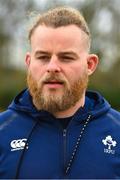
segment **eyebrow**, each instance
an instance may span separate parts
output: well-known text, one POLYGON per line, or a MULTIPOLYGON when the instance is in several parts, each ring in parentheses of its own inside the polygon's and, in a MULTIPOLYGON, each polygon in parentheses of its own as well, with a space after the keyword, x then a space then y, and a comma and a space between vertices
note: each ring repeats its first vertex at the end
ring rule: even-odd
POLYGON ((35 52, 35 55, 45 54, 46 56, 46 54, 50 55, 50 52, 41 50, 39 50, 35 52))

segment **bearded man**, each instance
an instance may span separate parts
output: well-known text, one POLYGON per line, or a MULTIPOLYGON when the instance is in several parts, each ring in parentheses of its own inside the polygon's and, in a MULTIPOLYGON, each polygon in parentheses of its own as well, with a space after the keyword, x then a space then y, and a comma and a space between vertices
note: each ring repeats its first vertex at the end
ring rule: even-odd
POLYGON ((81 179, 111 179, 120 178, 120 137, 119 133, 120 129, 120 113, 111 108, 110 104, 97 92, 87 91, 89 77, 96 69, 99 60, 97 55, 90 53, 90 47, 91 41, 89 28, 83 16, 75 9, 68 7, 58 7, 38 16, 31 28, 28 35, 31 48, 26 54, 25 60, 28 71, 27 80, 28 88, 22 91, 13 101, 6 111, 0 114, 0 134, 1 138, 0 147, 0 178, 5 179, 9 178, 14 179, 81 179))

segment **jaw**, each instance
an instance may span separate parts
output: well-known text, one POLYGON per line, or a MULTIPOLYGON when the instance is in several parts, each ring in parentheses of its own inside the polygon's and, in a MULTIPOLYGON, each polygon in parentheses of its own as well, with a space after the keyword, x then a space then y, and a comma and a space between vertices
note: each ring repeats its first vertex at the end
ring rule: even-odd
POLYGON ((85 93, 84 91, 83 95, 79 101, 73 106, 72 106, 66 110, 53 113, 55 114, 53 115, 57 118, 64 118, 69 117, 74 115, 75 113, 79 108, 84 106, 85 102, 85 93))

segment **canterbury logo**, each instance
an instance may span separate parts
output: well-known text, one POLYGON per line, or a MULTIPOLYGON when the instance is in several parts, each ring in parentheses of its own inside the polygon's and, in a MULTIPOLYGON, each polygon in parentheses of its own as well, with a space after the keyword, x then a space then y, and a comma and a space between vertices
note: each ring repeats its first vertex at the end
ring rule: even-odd
MULTIPOLYGON (((27 139, 23 138, 25 139, 22 139, 12 140, 10 144, 12 149, 10 150, 13 151, 24 149, 25 145, 26 145, 27 139)), ((25 147, 28 148, 28 147, 29 146, 25 147)))

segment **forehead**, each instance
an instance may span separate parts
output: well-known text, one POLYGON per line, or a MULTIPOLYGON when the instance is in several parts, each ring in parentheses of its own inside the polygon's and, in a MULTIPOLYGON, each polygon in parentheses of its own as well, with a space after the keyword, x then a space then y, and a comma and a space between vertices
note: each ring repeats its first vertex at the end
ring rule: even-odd
POLYGON ((75 25, 64 26, 56 28, 49 27, 42 25, 41 25, 37 27, 33 33, 31 39, 31 45, 32 47, 39 46, 46 47, 57 46, 55 45, 67 47, 69 48, 71 46, 84 46, 84 42, 86 38, 87 35, 78 27, 75 25))

